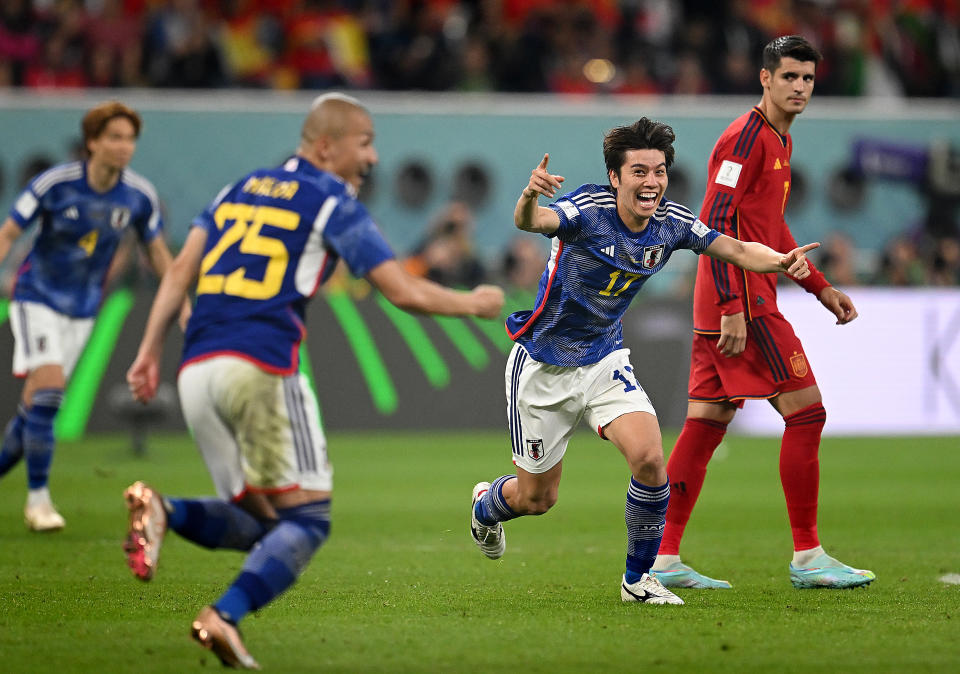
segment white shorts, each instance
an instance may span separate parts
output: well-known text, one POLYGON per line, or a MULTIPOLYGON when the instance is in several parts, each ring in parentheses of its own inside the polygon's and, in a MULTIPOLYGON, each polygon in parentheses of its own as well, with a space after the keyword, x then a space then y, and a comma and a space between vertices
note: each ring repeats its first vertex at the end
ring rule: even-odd
POLYGON ((535 361, 520 344, 515 344, 508 359, 505 374, 508 425, 510 432, 514 464, 529 473, 544 473, 561 461, 570 438, 583 418, 598 434, 602 428, 623 414, 640 411, 656 414, 650 399, 636 380, 629 358, 630 349, 618 349, 595 364, 578 367, 555 366, 535 361))
POLYGON ((43 365, 60 365, 66 378, 71 374, 90 336, 95 318, 75 318, 64 315, 41 303, 12 301, 9 306, 9 317, 14 339, 13 375, 17 377, 25 377, 32 371, 43 365))
POLYGON ((246 492, 275 493, 297 489, 328 491, 332 489, 332 469, 327 458, 325 437, 320 424, 316 398, 306 378, 299 373, 283 376, 265 372, 247 360, 233 356, 218 356, 189 364, 179 373, 178 386, 182 411, 214 482, 218 497, 234 500, 246 492))

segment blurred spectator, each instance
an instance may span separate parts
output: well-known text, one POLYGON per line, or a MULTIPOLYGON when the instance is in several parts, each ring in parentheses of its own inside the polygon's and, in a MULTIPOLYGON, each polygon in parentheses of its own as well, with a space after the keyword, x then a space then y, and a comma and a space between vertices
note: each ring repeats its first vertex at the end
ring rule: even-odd
POLYGON ((222 14, 218 35, 226 78, 231 85, 247 87, 267 87, 273 85, 277 59, 282 45, 282 30, 278 18, 266 13, 261 13, 255 0, 228 0, 220 3, 222 14))
POLYGON ((148 17, 145 35, 146 71, 149 84, 162 87, 205 88, 222 86, 225 82, 223 68, 218 50, 211 37, 212 29, 200 5, 199 0, 166 0, 148 17))
POLYGON ((289 18, 284 28, 286 41, 285 66, 292 71, 300 88, 319 89, 337 87, 363 88, 371 85, 371 75, 367 37, 359 19, 342 8, 339 3, 331 0, 298 0, 289 14, 289 18))
POLYGON ((123 0, 101 0, 99 11, 91 14, 86 25, 86 47, 88 52, 89 76, 91 85, 99 87, 112 86, 142 86, 141 66, 143 27, 142 17, 129 13, 125 9, 123 0))
POLYGON ((878 272, 873 282, 878 285, 895 286, 918 286, 924 284, 926 274, 923 262, 919 255, 915 244, 909 239, 905 237, 898 237, 888 244, 882 253, 878 272))
POLYGON ((713 3, 669 0, 350 0, 35 0, 5 0, 0 6, 0 86, 25 86, 28 70, 36 86, 139 86, 214 87, 227 85, 287 88, 374 88, 392 90, 558 92, 584 94, 613 93, 753 94, 762 46, 777 35, 799 31, 825 54, 817 75, 820 94, 960 97, 960 4, 953 0, 731 0, 713 3))
POLYGON ((484 267, 474 251, 473 238, 473 216, 468 206, 461 202, 450 202, 434 219, 423 242, 417 246, 412 255, 404 261, 404 265, 409 272, 427 278, 443 285, 472 287, 485 281, 486 275, 484 267))
POLYGON ((33 12, 30 0, 4 0, 0 5, 0 64, 4 64, 5 78, 12 85, 23 85, 26 67, 36 59, 41 52, 41 35, 37 18, 33 12))
POLYGON ((856 252, 852 240, 844 234, 834 233, 829 236, 823 246, 818 250, 819 258, 817 265, 820 269, 831 282, 841 287, 860 284, 857 272, 856 252))
POLYGON ((512 239, 504 253, 501 262, 501 274, 503 284, 509 289, 536 291, 541 277, 545 269, 548 256, 541 246, 534 237, 519 236, 512 239))
POLYGON ((949 237, 945 237, 936 242, 933 253, 930 272, 928 281, 930 285, 941 286, 955 286, 960 285, 960 239, 949 237))

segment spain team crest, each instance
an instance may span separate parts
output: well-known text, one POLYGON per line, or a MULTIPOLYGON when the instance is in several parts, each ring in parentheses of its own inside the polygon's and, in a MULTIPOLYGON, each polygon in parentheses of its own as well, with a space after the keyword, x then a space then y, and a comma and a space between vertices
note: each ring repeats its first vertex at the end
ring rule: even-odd
POLYGON ((538 461, 543 458, 544 454, 543 442, 542 439, 531 440, 526 440, 527 455, 531 460, 538 461))
POLYGON ((804 354, 800 353, 795 353, 790 357, 790 361, 794 375, 801 378, 805 376, 808 372, 808 366, 804 354))
POLYGON ((644 247, 642 257, 642 263, 644 268, 651 269, 657 266, 662 261, 665 249, 665 244, 662 243, 654 246, 644 247))

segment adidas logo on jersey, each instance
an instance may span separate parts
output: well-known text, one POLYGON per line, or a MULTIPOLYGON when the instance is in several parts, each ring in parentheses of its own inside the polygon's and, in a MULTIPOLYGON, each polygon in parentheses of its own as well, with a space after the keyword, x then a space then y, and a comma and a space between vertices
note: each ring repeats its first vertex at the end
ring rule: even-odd
POLYGON ((615 245, 610 245, 601 249, 601 252, 612 258, 615 256, 615 245))
POLYGON ((75 220, 79 219, 79 214, 78 210, 76 206, 69 206, 64 212, 64 217, 68 219, 75 220))

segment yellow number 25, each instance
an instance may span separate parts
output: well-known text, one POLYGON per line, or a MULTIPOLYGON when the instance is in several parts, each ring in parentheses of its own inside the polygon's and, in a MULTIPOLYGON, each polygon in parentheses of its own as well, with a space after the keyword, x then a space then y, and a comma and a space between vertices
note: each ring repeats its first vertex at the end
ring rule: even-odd
POLYGON ((223 230, 229 222, 233 222, 202 260, 197 288, 197 294, 216 294, 221 293, 251 299, 268 299, 276 295, 280 290, 289 259, 289 254, 282 240, 261 234, 261 229, 266 225, 287 230, 296 230, 301 217, 296 212, 273 207, 231 203, 224 203, 219 206, 213 216, 218 229, 223 230), (224 253, 239 241, 239 252, 268 258, 263 280, 247 279, 245 267, 238 267, 227 274, 209 274, 224 253))

